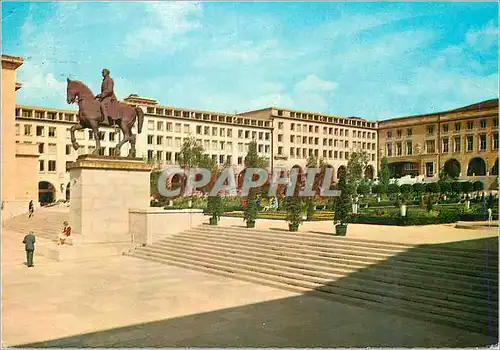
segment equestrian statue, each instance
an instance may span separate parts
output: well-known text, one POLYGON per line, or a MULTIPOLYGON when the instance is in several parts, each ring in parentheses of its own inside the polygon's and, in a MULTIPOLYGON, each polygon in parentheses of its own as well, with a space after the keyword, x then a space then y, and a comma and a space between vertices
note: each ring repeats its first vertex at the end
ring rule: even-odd
POLYGON ((96 148, 92 155, 98 155, 101 150, 99 132, 99 126, 107 126, 118 125, 122 132, 124 137, 115 147, 115 155, 119 157, 121 147, 128 141, 131 147, 128 156, 130 158, 136 158, 136 135, 132 133, 132 128, 137 119, 137 133, 141 133, 144 120, 144 115, 142 109, 138 107, 134 107, 128 104, 118 101, 114 93, 114 83, 111 77, 109 69, 103 69, 102 72, 103 79, 101 87, 101 93, 95 96, 92 92, 83 82, 67 79, 67 103, 71 104, 77 101, 79 108, 78 116, 79 124, 73 125, 70 129, 72 146, 76 151, 80 147, 76 140, 75 131, 88 128, 92 129, 93 135, 96 142, 96 148))

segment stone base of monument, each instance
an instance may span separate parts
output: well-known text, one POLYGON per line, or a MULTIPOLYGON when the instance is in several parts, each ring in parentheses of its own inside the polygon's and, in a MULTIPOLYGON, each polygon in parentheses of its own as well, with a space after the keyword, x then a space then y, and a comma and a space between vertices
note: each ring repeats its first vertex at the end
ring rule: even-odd
POLYGON ((87 259, 120 254, 134 246, 129 228, 129 210, 149 208, 150 194, 150 173, 153 167, 140 159, 131 159, 123 157, 112 157, 85 155, 78 157, 77 161, 67 165, 70 175, 70 224, 72 228, 72 234, 65 245, 59 246, 54 242, 41 244, 37 247, 38 253, 55 260, 87 259))

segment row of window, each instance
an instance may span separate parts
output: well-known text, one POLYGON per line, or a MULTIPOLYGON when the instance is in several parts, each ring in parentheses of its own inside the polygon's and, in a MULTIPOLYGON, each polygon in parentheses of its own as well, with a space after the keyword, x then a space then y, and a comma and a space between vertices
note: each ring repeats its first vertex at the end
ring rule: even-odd
MULTIPOLYGON (((427 127, 427 135, 431 136, 434 135, 435 128, 434 124, 427 127)), ((479 126, 482 130, 488 126, 488 122, 485 118, 479 121, 479 126)), ((473 130, 475 125, 474 121, 467 121, 466 125, 468 130, 473 130)), ((442 124, 442 132, 446 134, 449 130, 450 124, 442 124)), ((463 123, 457 122, 454 125, 454 131, 460 131, 463 123)), ((412 136, 412 128, 406 128, 406 136, 412 136)), ((498 127, 498 118, 492 119, 493 123, 493 127, 498 127)), ((396 131, 398 138, 402 137, 402 130, 400 129, 396 131)), ((393 134, 392 131, 387 131, 387 138, 392 138, 393 134)))
MULTIPOLYGON (((301 159, 306 159, 312 156, 319 157, 319 149, 311 149, 295 147, 290 147, 289 154, 291 158, 301 159)), ((349 152, 345 151, 322 150, 322 157, 326 159, 339 159, 344 160, 342 159, 349 160, 349 152)), ((375 153, 369 155, 372 161, 375 161, 375 153)), ((278 154, 281 155, 280 150, 278 147, 278 154)))
MULTIPOLYGON (((207 114, 198 112, 175 110, 159 108, 149 107, 148 106, 147 111, 148 114, 152 114, 170 116, 188 118, 192 118, 196 120, 236 124, 243 125, 255 126, 264 127, 270 127, 270 121, 255 120, 241 117, 226 116, 211 114, 207 114)), ((154 123, 153 126, 154 129, 154 123)))
MULTIPOLYGON (((318 137, 314 137, 300 136, 290 135, 290 142, 293 143, 302 144, 319 145, 320 143, 318 137)), ((322 138, 322 145, 332 147, 349 148, 349 140, 328 139, 322 138)), ((370 143, 358 141, 353 141, 352 145, 361 149, 374 150, 376 149, 376 143, 370 143)), ((278 142, 283 142, 283 134, 278 134, 278 142)))
POLYGON ((39 119, 56 120, 62 121, 75 122, 77 118, 76 119, 76 114, 72 113, 60 112, 51 112, 43 111, 29 110, 20 108, 16 108, 16 117, 33 118, 39 119))
MULTIPOLYGON (((399 142, 395 143, 395 156, 409 155, 413 155, 414 150, 412 141, 406 141, 403 155, 403 143, 399 142)), ((487 134, 480 134, 476 143, 477 151, 482 152, 487 151, 487 134)), ((464 144, 466 152, 474 152, 474 135, 467 135, 464 139, 465 144, 464 144)), ((441 147, 441 153, 447 153, 452 149, 450 148, 451 140, 448 137, 442 138, 441 147)), ((436 153, 435 144, 435 140, 426 140, 425 145, 425 153, 436 153)), ((453 139, 453 152, 461 152, 461 147, 462 141, 460 136, 455 136, 453 139)), ((498 133, 494 133, 492 138, 491 147, 491 151, 498 151, 499 147, 499 137, 498 133)), ((386 148, 386 155, 389 157, 393 156, 393 147, 392 143, 387 143, 386 148)))
MULTIPOLYGON (((320 130, 320 127, 311 125, 303 124, 299 124, 291 123, 290 127, 290 131, 299 132, 303 132, 314 133, 319 134, 320 130)), ((349 137, 349 129, 342 129, 330 127, 323 127, 323 134, 326 135, 344 136, 349 137)), ((352 138, 361 138, 376 139, 376 133, 374 132, 360 131, 352 130, 352 138)), ((283 130, 283 122, 278 122, 278 130, 283 130)))
MULTIPOLYGON (((153 161, 162 164, 162 163, 171 164, 175 163, 179 157, 179 153, 177 152, 160 151, 148 150, 147 155, 148 161, 153 161)), ((228 164, 232 164, 232 159, 233 161, 232 155, 211 155, 212 160, 213 160, 219 165, 228 164)), ((240 156, 241 157, 237 157, 237 165, 243 165, 243 161, 244 157, 240 156)))
MULTIPOLYGON (((355 126, 370 127, 374 128, 376 125, 375 123, 364 121, 352 119, 337 118, 335 117, 322 115, 318 115, 306 113, 296 112, 289 112, 290 117, 297 118, 301 118, 305 120, 317 121, 324 122, 332 122, 336 124, 343 124, 355 126)), ((285 112, 282 110, 278 110, 277 113, 278 116, 284 116, 285 112)))

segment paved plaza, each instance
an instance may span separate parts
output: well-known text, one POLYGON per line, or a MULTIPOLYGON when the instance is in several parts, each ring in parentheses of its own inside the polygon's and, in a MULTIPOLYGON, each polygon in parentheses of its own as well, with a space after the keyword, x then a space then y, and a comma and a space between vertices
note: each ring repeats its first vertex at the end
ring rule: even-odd
MULTIPOLYGON (((82 347, 261 347, 269 346, 282 347, 450 347, 483 346, 492 342, 487 336, 412 319, 249 283, 122 256, 87 261, 55 262, 35 254, 35 268, 29 269, 23 264, 25 257, 20 234, 4 230, 2 239, 3 287, 3 346, 82 347)), ((350 235, 356 237, 369 235, 374 239, 380 235, 385 241, 397 237, 408 239, 439 237, 445 240, 469 239, 495 235, 490 231, 458 230, 448 226, 411 228, 390 228, 371 225, 369 231, 362 225, 350 225, 350 235)), ((302 229, 324 231, 332 223, 307 223, 302 229)), ((222 225, 241 224, 241 220, 223 219, 222 225)), ((285 223, 274 221, 275 230, 285 223)), ((258 221, 257 228, 265 224, 258 221)))

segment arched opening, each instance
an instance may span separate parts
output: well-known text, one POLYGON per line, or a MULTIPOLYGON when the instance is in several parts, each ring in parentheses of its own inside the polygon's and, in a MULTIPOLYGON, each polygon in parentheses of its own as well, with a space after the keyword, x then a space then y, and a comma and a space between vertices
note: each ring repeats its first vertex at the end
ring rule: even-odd
POLYGON ((444 163, 444 171, 446 175, 454 179, 458 178, 460 174, 461 169, 460 164, 456 159, 450 159, 444 163))
POLYGON ((471 160, 468 165, 467 174, 467 176, 485 176, 486 174, 486 166, 485 161, 481 158, 477 157, 472 159, 471 160))
POLYGON ((66 193, 65 191, 66 197, 66 201, 69 201, 70 199, 70 183, 68 183, 66 187, 66 193))
POLYGON ((497 158, 491 170, 491 175, 498 176, 498 168, 499 162, 498 158, 497 158))
POLYGON ((395 162, 388 164, 391 179, 392 178, 399 178, 410 175, 408 176, 414 177, 419 175, 419 167, 418 163, 410 162, 395 162))
POLYGON ((38 185, 39 203, 40 201, 41 205, 45 205, 51 203, 55 201, 55 187, 50 182, 44 181, 40 181, 38 185))
POLYGON ((343 173, 344 174, 346 174, 347 171, 345 166, 343 165, 342 165, 338 168, 337 173, 337 179, 340 179, 340 175, 343 173))
POLYGON ((364 174, 364 178, 369 180, 373 180, 374 174, 374 170, 372 166, 370 165, 368 165, 365 169, 364 174))

